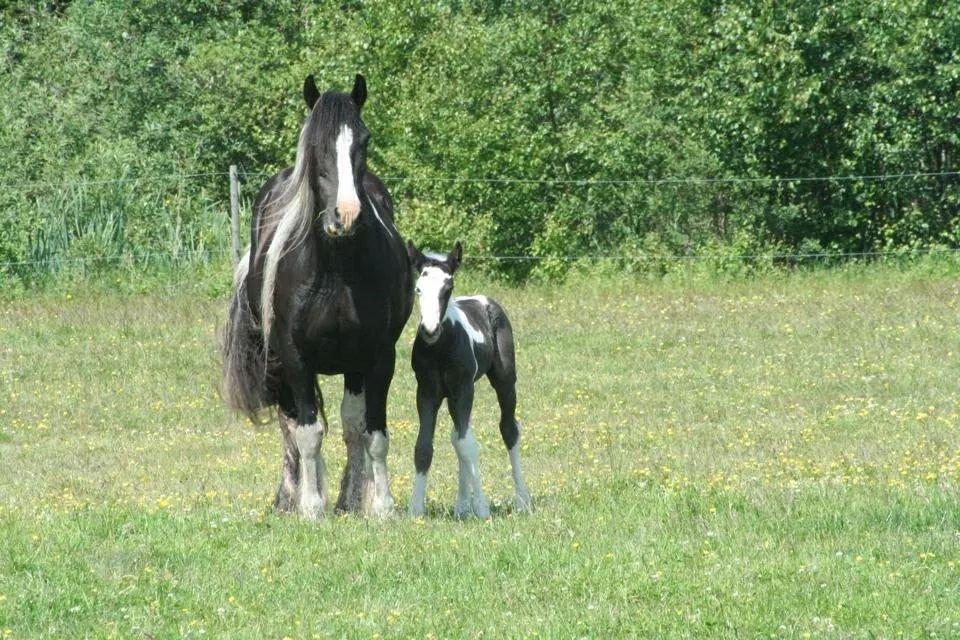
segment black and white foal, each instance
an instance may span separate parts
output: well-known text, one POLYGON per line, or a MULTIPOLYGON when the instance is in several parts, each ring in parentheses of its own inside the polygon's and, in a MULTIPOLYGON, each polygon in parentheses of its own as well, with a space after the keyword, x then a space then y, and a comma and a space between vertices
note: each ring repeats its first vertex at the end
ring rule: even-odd
POLYGON ((450 255, 423 254, 408 240, 407 249, 411 262, 419 275, 416 291, 421 317, 412 353, 412 364, 417 380, 417 403, 420 425, 414 458, 416 473, 410 509, 413 516, 425 514, 427 474, 432 461, 434 432, 439 408, 445 398, 453 421, 451 439, 459 461, 459 485, 455 516, 464 517, 472 513, 481 518, 490 517, 489 505, 482 489, 478 461, 479 447, 472 429, 471 418, 475 382, 485 374, 496 392, 501 412, 500 432, 509 454, 516 491, 515 507, 520 510, 530 509, 531 501, 520 467, 519 426, 515 418, 516 394, 515 351, 511 326, 505 312, 498 303, 484 296, 451 298, 453 277, 462 259, 462 245, 458 242, 450 255))

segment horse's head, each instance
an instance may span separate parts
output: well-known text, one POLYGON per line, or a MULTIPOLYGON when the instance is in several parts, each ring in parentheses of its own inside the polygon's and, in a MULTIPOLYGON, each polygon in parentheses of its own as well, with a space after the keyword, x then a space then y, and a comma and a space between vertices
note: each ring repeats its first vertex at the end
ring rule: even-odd
POLYGON ((321 211, 321 225, 329 237, 343 237, 352 235, 361 210, 362 183, 366 167, 366 149, 370 134, 359 114, 367 96, 366 84, 363 76, 357 73, 351 94, 331 92, 319 93, 312 75, 306 78, 303 90, 305 100, 311 111, 303 140, 313 168, 309 177, 318 199, 316 205, 321 211))
POLYGON ((416 285, 416 291, 421 318, 418 330, 426 342, 432 344, 441 336, 442 324, 453 290, 453 277, 462 260, 462 245, 458 240, 452 252, 446 255, 430 253, 425 254, 418 249, 412 241, 408 241, 407 252, 412 265, 419 275, 416 285))

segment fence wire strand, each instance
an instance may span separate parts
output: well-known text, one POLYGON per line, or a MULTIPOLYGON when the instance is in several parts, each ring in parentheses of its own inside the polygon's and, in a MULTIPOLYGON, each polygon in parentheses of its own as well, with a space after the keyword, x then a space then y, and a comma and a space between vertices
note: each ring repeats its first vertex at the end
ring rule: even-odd
MULTIPOLYGON (((442 176, 386 176, 381 179, 390 182, 490 183, 497 184, 554 184, 580 186, 603 185, 682 185, 765 183, 770 184, 818 182, 881 181, 929 178, 943 178, 960 176, 960 171, 917 172, 884 174, 781 177, 772 176, 750 177, 707 177, 701 176, 654 178, 596 179, 553 178, 442 176)), ((646 254, 624 255, 486 255, 466 256, 472 261, 521 262, 557 261, 562 262, 595 261, 621 261, 646 262, 783 260, 844 259, 956 253, 960 248, 932 248, 883 251, 746 254, 732 255, 652 255, 646 254)), ((0 268, 10 268, 47 265, 93 264, 125 261, 142 262, 158 258, 180 260, 230 255, 231 251, 224 249, 203 251, 130 253, 105 256, 71 257, 52 257, 44 259, 0 262, 0 268)), ((50 188, 66 189, 75 187, 190 180, 202 178, 227 178, 230 174, 225 171, 140 176, 101 180, 2 182, 0 187, 7 189, 50 188)), ((275 174, 264 172, 250 172, 240 169, 239 174, 245 178, 269 177, 275 174)))
MULTIPOLYGON (((910 172, 887 174, 779 177, 775 176, 721 177, 690 176, 684 177, 607 179, 591 178, 510 177, 506 176, 483 177, 457 176, 381 176, 383 180, 389 182, 491 183, 498 184, 558 184, 579 186, 602 185, 630 185, 719 184, 828 182, 879 181, 960 176, 960 171, 939 171, 935 172, 910 172)), ((0 187, 8 189, 51 188, 69 188, 73 187, 186 180, 201 178, 228 177, 229 172, 201 172, 197 173, 129 177, 97 180, 2 182, 0 187)), ((245 177, 269 177, 275 174, 264 172, 249 172, 240 170, 239 174, 245 177)))
MULTIPOLYGON (((624 255, 544 255, 540 256, 530 255, 466 255, 464 261, 533 262, 625 261, 638 262, 698 262, 798 260, 813 259, 836 259, 954 254, 960 252, 960 248, 945 248, 913 249, 882 251, 799 253, 742 254, 724 255, 652 255, 646 254, 624 255)), ((210 258, 232 254, 231 250, 205 250, 199 251, 135 253, 106 256, 74 257, 54 257, 36 260, 0 262, 0 268, 62 264, 90 264, 128 261, 141 262, 162 258, 186 261, 200 257, 210 258)))

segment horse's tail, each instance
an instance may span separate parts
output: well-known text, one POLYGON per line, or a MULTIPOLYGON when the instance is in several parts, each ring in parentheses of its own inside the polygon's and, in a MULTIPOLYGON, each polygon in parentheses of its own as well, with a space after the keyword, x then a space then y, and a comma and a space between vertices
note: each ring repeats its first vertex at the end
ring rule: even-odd
POLYGON ((260 412, 266 405, 266 365, 263 350, 263 337, 259 323, 250 306, 247 289, 247 276, 248 258, 246 254, 237 267, 227 321, 220 331, 219 346, 222 364, 221 394, 231 408, 246 415, 254 422, 261 422, 260 412))

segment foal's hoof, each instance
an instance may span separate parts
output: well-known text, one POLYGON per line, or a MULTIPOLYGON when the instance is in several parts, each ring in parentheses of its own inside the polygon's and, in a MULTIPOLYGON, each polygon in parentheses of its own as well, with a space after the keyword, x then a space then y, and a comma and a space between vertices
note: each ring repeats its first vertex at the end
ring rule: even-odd
POLYGON ((454 508, 454 518, 458 520, 463 520, 474 514, 469 500, 458 500, 454 508))
POLYGON ((472 502, 458 502, 454 509, 454 518, 458 520, 465 520, 474 517, 484 520, 489 519, 491 514, 489 506, 485 500, 475 500, 472 502))
POLYGON ((411 502, 409 510, 409 515, 414 518, 418 518, 425 517, 426 513, 426 509, 425 504, 418 504, 414 502, 411 502))
POLYGON ((532 498, 527 493, 517 493, 514 498, 514 509, 516 512, 531 513, 533 510, 532 498))
POLYGON ((489 506, 486 500, 475 500, 473 508, 473 514, 480 519, 485 520, 489 519, 491 515, 489 506))

